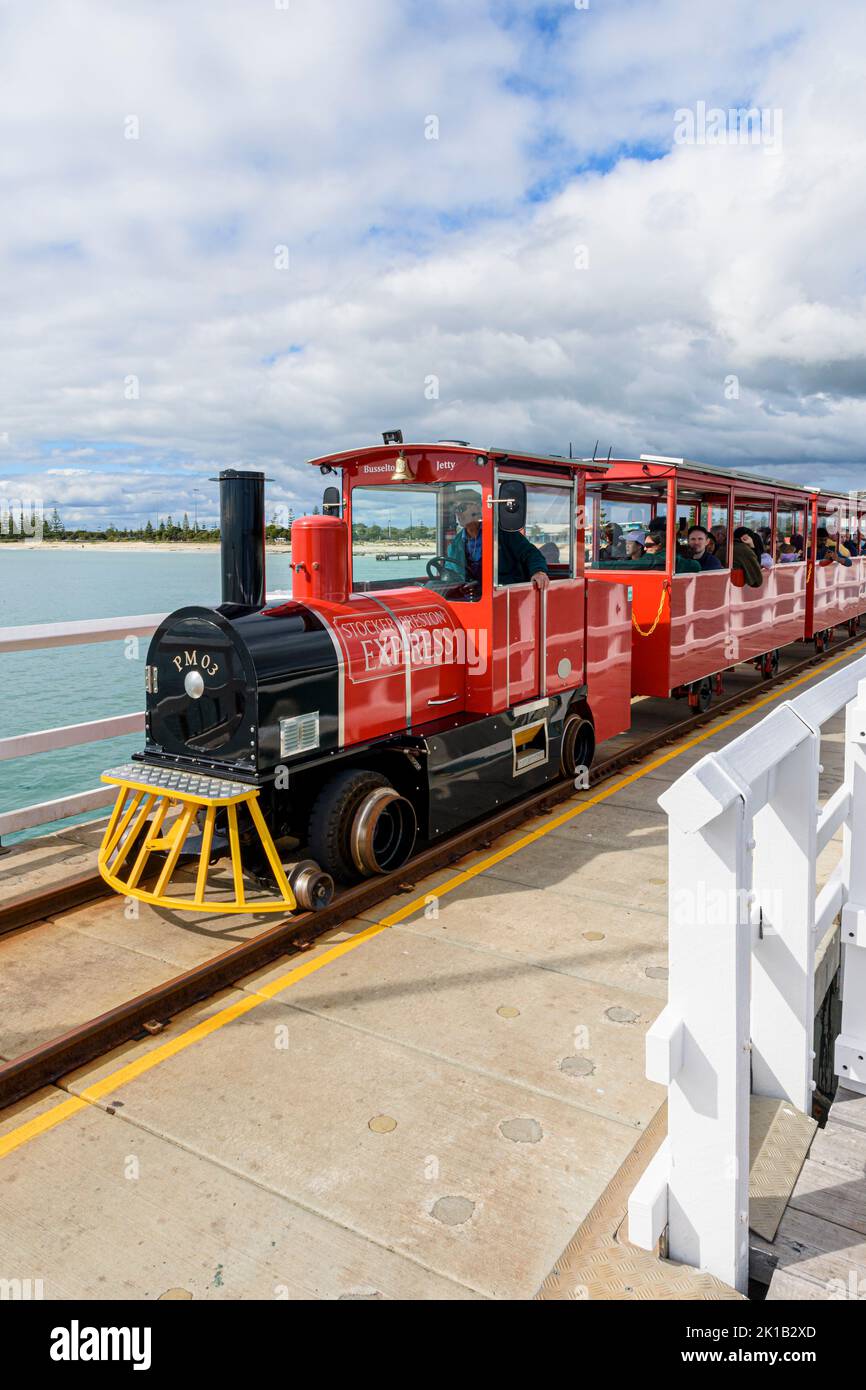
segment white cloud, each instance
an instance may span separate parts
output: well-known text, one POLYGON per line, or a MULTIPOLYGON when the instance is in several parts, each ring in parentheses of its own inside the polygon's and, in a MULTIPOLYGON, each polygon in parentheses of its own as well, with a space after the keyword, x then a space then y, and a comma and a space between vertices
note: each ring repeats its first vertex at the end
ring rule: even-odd
POLYGON ((6 271, 0 423, 5 468, 77 516, 117 520, 154 510, 192 511, 192 489, 226 464, 256 463, 273 476, 272 501, 314 500, 320 481, 301 466, 307 456, 376 439, 382 429, 527 447, 658 451, 830 479, 847 486, 862 465, 866 404, 863 242, 866 109, 860 0, 697 6, 687 0, 542 6, 402 0, 294 0, 284 12, 266 2, 133 7, 63 0, 49 9, 4 9, 0 101, 4 109, 2 254, 6 271), (784 113, 782 149, 673 145, 674 110, 698 103, 776 107, 784 113), (739 401, 723 396, 728 375, 740 377, 739 401), (137 141, 123 138, 127 116, 141 123, 137 141), (667 152, 651 160, 622 157, 622 150, 667 152), (278 245, 289 247, 289 269, 274 268, 278 245), (439 377, 439 400, 424 397, 428 376, 439 377), (439 118, 438 140, 424 139, 428 116, 439 118), (542 202, 528 196, 543 185, 560 190, 542 202), (588 268, 575 268, 576 246, 587 247, 588 268), (86 458, 86 474, 63 466, 86 458))

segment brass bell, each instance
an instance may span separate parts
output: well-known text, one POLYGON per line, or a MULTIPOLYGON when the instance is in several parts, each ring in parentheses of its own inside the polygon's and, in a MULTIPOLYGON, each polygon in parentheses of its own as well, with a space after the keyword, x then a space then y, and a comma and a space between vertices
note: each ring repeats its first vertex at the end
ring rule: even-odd
POLYGON ((411 467, 402 450, 397 457, 391 479, 391 483, 398 483, 412 481, 414 477, 411 467))

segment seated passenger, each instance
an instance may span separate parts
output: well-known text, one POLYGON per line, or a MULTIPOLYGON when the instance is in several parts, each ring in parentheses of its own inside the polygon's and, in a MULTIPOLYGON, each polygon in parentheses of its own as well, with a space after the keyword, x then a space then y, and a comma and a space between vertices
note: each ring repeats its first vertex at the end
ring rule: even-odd
POLYGON ((629 533, 626 537, 626 552, 627 558, 631 563, 638 560, 645 554, 644 545, 647 534, 642 530, 636 530, 629 533))
POLYGON ((710 542, 714 543, 713 538, 708 530, 702 526, 696 525, 690 528, 688 532, 688 544, 691 557, 697 561, 701 570, 719 570, 723 568, 721 562, 709 547, 710 542))
POLYGON ((723 567, 727 556, 727 529, 723 526, 718 524, 710 528, 710 532, 715 541, 715 552, 723 563, 723 567))
MULTIPOLYGON (((667 569, 666 550, 666 524, 663 519, 658 518, 651 522, 644 543, 644 555, 634 562, 634 567, 644 569, 667 569)), ((699 572, 701 566, 689 556, 684 556, 677 552, 675 556, 675 573, 699 572)))
POLYGON ((792 543, 788 542, 783 542, 779 549, 779 564, 796 563, 802 558, 792 543))
MULTIPOLYGON (((481 582, 482 568, 482 512, 480 500, 474 491, 464 490, 457 494, 455 514, 459 529, 449 545, 443 577, 458 582, 481 582)), ((507 532, 500 528, 498 534, 498 582, 503 585, 519 583, 531 579, 534 585, 542 591, 549 585, 549 577, 545 560, 540 551, 519 532, 507 532)))
POLYGON ((616 523, 609 523, 603 528, 606 542, 600 549, 599 556, 600 560, 607 561, 625 558, 626 552, 625 544, 622 539, 622 527, 616 523))
POLYGON ((791 544, 797 554, 797 560, 803 560, 804 556, 804 536, 800 533, 792 533, 791 538, 791 544))
POLYGON ((826 527, 819 527, 817 531, 817 543, 816 558, 818 563, 823 566, 835 563, 839 563, 846 567, 851 567, 852 561, 846 550, 844 554, 838 548, 835 537, 830 536, 826 527))
POLYGON ((733 545, 732 572, 739 571, 743 573, 745 586, 757 588, 762 586, 763 580, 762 568, 756 551, 754 534, 745 527, 739 527, 734 530, 733 545))

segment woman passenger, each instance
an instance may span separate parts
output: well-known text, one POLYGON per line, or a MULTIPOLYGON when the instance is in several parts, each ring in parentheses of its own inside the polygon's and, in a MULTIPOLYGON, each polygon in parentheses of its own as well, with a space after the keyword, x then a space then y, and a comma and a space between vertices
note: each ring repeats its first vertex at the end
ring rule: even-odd
POLYGON ((625 558, 626 548, 622 538, 622 528, 618 523, 612 522, 604 525, 604 532, 607 543, 600 550, 599 559, 608 561, 625 558))
POLYGON ((747 527, 739 527, 734 530, 733 541, 732 571, 742 571, 745 585, 749 587, 761 587, 763 580, 762 569, 755 544, 756 537, 747 527))

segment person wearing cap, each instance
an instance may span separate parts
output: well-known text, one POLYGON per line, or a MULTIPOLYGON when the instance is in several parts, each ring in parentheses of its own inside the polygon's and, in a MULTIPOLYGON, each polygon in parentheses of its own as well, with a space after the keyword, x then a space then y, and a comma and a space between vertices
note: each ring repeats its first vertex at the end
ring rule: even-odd
POLYGON ((644 547, 646 538, 646 532, 640 528, 629 532, 625 537, 626 551, 626 556, 629 561, 638 561, 645 553, 644 547))
POLYGON ((694 525, 688 529, 687 540, 691 557, 697 561, 702 571, 715 570, 721 570, 723 566, 718 558, 707 545, 712 538, 709 531, 701 525, 694 525))
MULTIPOLYGON (((463 489, 456 494, 455 513, 458 529, 449 545, 443 577, 459 583, 482 582, 482 513, 481 502, 476 492, 470 489, 463 489)), ((539 590, 547 589, 549 576, 545 559, 540 550, 518 532, 505 532, 500 527, 498 537, 498 583, 502 585, 514 584, 531 580, 539 590)))

